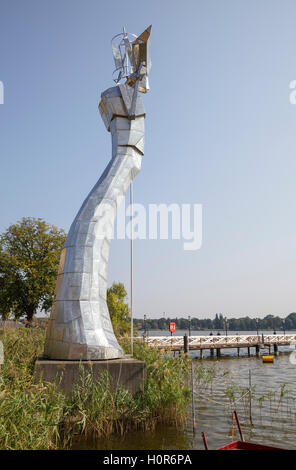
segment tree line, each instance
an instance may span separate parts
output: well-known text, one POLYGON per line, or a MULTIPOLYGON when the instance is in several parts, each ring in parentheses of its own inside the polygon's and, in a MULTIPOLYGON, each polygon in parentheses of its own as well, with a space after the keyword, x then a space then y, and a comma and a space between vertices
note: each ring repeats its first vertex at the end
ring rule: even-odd
MULTIPOLYGON (((296 330, 296 313, 292 312, 284 318, 279 316, 267 315, 263 318, 258 319, 247 316, 239 318, 230 318, 226 319, 222 314, 216 314, 214 319, 202 319, 194 317, 190 318, 190 326, 191 330, 209 330, 215 332, 215 330, 241 331, 274 330, 280 331, 283 330, 296 330)), ((176 322, 176 328, 182 330, 189 330, 189 318, 175 318, 177 317, 167 318, 151 319, 147 314, 146 316, 146 320, 140 319, 134 319, 135 326, 140 330, 168 330, 170 322, 176 322)))

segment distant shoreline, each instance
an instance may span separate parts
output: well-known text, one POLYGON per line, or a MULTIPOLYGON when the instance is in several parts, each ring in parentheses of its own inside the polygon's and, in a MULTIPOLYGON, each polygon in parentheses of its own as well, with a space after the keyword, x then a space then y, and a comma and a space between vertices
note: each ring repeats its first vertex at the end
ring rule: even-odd
POLYGON ((296 313, 293 312, 284 317, 270 315, 267 315, 262 318, 252 318, 248 316, 236 318, 231 317, 227 317, 222 314, 216 314, 214 318, 197 318, 192 316, 176 318, 164 317, 154 319, 156 318, 150 318, 147 313, 143 319, 135 318, 134 320, 134 324, 137 328, 146 329, 153 331, 157 330, 164 331, 169 328, 169 323, 174 322, 177 330, 206 331, 218 332, 225 331, 233 332, 256 331, 291 331, 296 330, 296 313))

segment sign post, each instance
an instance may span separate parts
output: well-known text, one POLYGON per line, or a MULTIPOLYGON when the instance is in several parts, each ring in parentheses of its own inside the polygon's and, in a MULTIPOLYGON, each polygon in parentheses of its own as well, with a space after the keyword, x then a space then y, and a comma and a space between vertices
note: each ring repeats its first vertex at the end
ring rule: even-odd
POLYGON ((176 323, 174 322, 170 322, 169 326, 169 330, 171 334, 171 337, 172 335, 176 330, 176 323))
MULTIPOLYGON (((170 322, 169 326, 169 330, 171 334, 171 349, 173 345, 172 335, 174 331, 175 333, 176 329, 176 323, 174 322, 170 322)), ((175 350, 174 352, 174 358, 175 356, 175 350)))

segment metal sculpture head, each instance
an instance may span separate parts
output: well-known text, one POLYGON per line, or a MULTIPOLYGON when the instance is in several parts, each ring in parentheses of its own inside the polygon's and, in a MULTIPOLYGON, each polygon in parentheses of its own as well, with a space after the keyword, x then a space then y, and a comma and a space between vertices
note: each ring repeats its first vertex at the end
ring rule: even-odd
POLYGON ((126 81, 127 84, 132 87, 137 84, 138 91, 145 93, 149 90, 148 76, 151 66, 149 46, 151 27, 151 24, 138 38, 136 35, 126 32, 124 27, 123 32, 115 36, 111 41, 114 60, 116 68, 113 74, 114 80, 117 84, 126 81))

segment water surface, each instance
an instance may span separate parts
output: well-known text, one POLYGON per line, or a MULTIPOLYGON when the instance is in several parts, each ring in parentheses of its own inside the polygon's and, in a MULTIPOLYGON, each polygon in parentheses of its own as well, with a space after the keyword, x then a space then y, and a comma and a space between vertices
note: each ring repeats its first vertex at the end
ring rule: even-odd
MULTIPOLYGON (((290 362, 291 347, 281 347, 279 356, 274 359, 274 364, 264 364, 261 358, 255 357, 254 348, 250 349, 254 355, 248 358, 247 349, 241 348, 239 358, 235 349, 226 349, 222 351, 222 358, 210 358, 209 352, 205 351, 203 360, 199 360, 199 351, 190 351, 190 357, 194 358, 195 366, 203 364, 205 368, 215 368, 216 379, 206 389, 202 381, 195 384, 196 392, 195 407, 196 421, 195 436, 192 429, 192 410, 189 406, 187 424, 184 430, 160 426, 153 432, 133 432, 122 438, 115 436, 106 440, 98 440, 94 442, 79 441, 74 444, 72 448, 87 449, 106 449, 111 450, 132 449, 136 450, 203 449, 201 431, 206 431, 209 449, 214 449, 231 441, 233 432, 235 440, 239 438, 237 431, 232 425, 232 411, 235 406, 238 411, 244 434, 245 440, 291 449, 296 449, 296 366, 290 362), (251 384, 254 388, 251 403, 251 412, 253 425, 250 424, 250 402, 248 394, 241 398, 249 386, 249 371, 251 371, 251 384), (234 383, 239 389, 235 395, 237 400, 233 404, 226 392, 232 389, 234 383), (281 397, 281 386, 283 396, 281 397)), ((150 335, 164 335, 170 333, 162 331, 149 332, 150 335)), ((192 332, 192 335, 208 335, 207 331, 192 332)), ((256 332, 238 332, 238 334, 256 334, 256 332)), ((179 331, 177 335, 182 335, 189 332, 179 331)), ((263 334, 272 334, 268 331, 263 334)), ((235 331, 228 334, 236 334, 235 331)))

